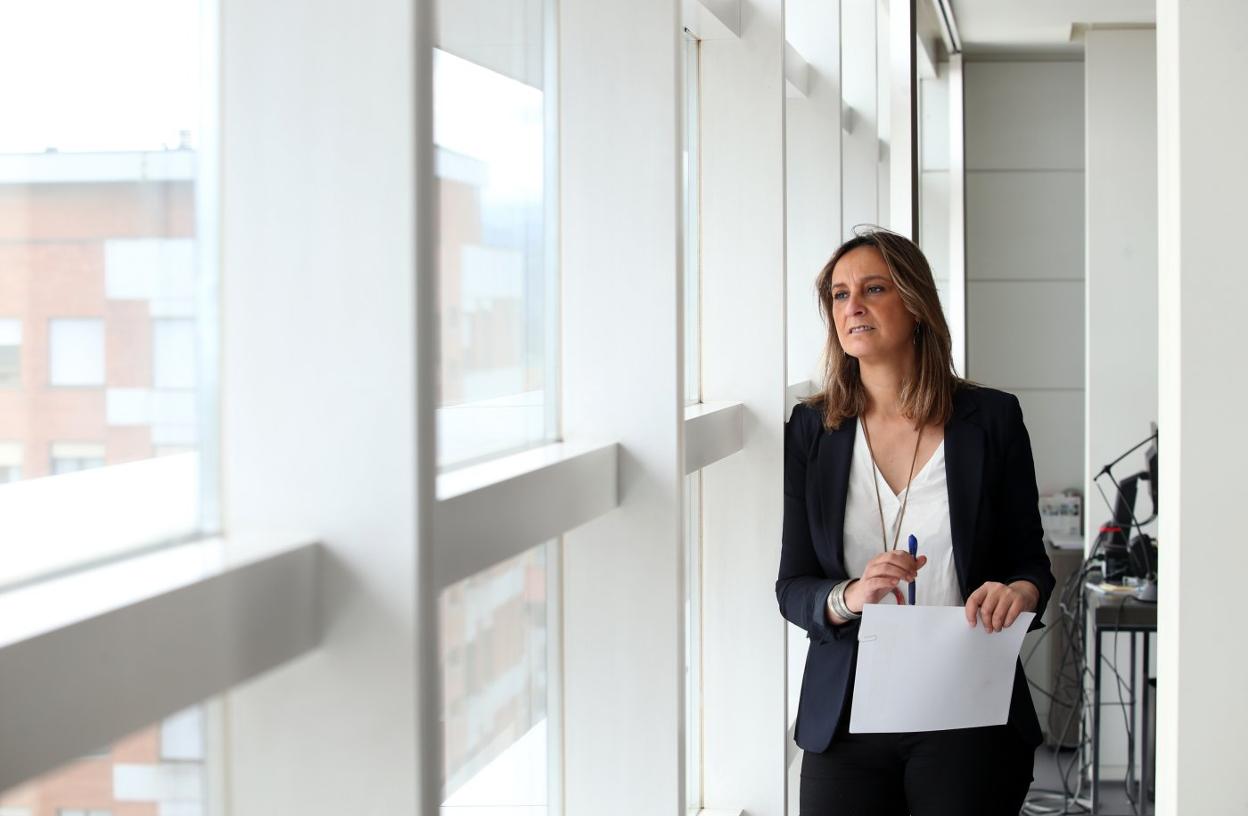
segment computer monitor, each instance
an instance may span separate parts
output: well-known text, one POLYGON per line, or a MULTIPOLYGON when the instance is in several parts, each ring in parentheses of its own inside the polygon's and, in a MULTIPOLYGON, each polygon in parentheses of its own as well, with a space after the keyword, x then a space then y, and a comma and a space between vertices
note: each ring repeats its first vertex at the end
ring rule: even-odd
MULTIPOLYGON (((1151 498, 1155 514, 1158 500, 1158 448, 1156 438, 1145 451, 1151 498)), ((1156 422, 1150 422, 1150 436, 1156 436, 1158 430, 1156 422)))

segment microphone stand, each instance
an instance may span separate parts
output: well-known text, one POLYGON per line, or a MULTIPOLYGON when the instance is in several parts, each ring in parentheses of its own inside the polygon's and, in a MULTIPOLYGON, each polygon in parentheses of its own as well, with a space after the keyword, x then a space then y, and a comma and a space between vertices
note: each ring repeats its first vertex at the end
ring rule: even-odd
MULTIPOLYGON (((1156 507, 1151 517, 1142 522, 1136 518, 1133 505, 1128 507, 1133 525, 1140 534, 1149 538, 1150 542, 1146 542, 1143 548, 1146 574, 1143 581, 1137 588, 1134 594, 1138 600, 1155 603, 1157 599, 1157 579, 1156 566, 1150 562, 1149 557, 1151 538, 1142 532, 1142 524, 1151 521, 1157 517, 1156 507)), ((1098 478, 1107 474, 1121 497, 1123 492, 1119 483, 1112 474, 1112 467, 1140 448, 1158 439, 1158 432, 1154 431, 1149 436, 1103 467, 1094 477, 1093 481, 1099 486, 1098 478)), ((1115 509, 1109 502, 1103 491, 1100 492, 1113 515, 1115 509)), ((1130 552, 1131 536, 1127 535, 1128 555, 1130 552)))

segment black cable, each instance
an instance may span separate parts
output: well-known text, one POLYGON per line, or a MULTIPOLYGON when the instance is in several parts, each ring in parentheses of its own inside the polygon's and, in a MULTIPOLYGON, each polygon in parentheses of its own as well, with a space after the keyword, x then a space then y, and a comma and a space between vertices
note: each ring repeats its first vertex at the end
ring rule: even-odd
MULTIPOLYGON (((1124 781, 1124 786, 1128 800, 1132 805, 1133 812, 1138 812, 1137 802, 1132 792, 1132 784, 1134 773, 1134 755, 1133 724, 1127 713, 1127 704, 1123 699, 1123 691, 1126 685, 1118 668, 1118 637, 1120 633, 1123 608, 1131 598, 1123 597, 1117 605, 1113 645, 1113 659, 1110 667, 1115 677, 1120 706, 1122 711, 1129 749, 1127 759, 1126 775, 1124 781)), ((1136 697, 1134 687, 1131 687, 1131 705, 1134 705, 1136 697)))
MULTIPOLYGON (((1068 707, 1068 713, 1059 733, 1054 734, 1050 711, 1049 730, 1054 743, 1051 749, 1063 790, 1036 789, 1030 790, 1024 805, 1024 812, 1038 816, 1054 816, 1058 814, 1087 813, 1090 808, 1080 798, 1083 778, 1082 767, 1076 787, 1072 790, 1070 774, 1084 752, 1086 742, 1082 734, 1076 744, 1070 763, 1064 766, 1060 755, 1078 715, 1081 733, 1087 706, 1085 687, 1087 673, 1083 629, 1079 624, 1080 619, 1085 621, 1082 587, 1087 575, 1094 567, 1094 557, 1098 547, 1094 547, 1094 553, 1083 562, 1077 572, 1069 576, 1058 597, 1058 606, 1062 616, 1051 624, 1050 632, 1060 626, 1066 637, 1066 645, 1058 666, 1054 691, 1060 693, 1063 682, 1068 679, 1067 666, 1074 668, 1073 700, 1040 690, 1054 703, 1068 707), (1040 800, 1054 799, 1061 795, 1061 809, 1041 804, 1040 800)), ((1038 642, 1028 654, 1029 661, 1038 647, 1038 642)))

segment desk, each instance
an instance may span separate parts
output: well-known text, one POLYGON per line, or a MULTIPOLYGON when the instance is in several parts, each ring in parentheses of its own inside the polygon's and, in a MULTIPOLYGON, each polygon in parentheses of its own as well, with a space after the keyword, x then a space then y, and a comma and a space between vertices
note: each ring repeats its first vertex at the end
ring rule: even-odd
POLYGON ((1091 781, 1091 813, 1099 813, 1101 695, 1102 665, 1102 634, 1106 632, 1122 632, 1130 635, 1130 663, 1128 684, 1130 693, 1128 705, 1131 729, 1128 735, 1128 757, 1134 756, 1134 735, 1136 687, 1136 634, 1143 634, 1143 662, 1145 678, 1142 693, 1141 743, 1144 749, 1140 769, 1136 813, 1144 814, 1148 812, 1147 792, 1148 774, 1148 671, 1150 651, 1150 633, 1155 634, 1157 627, 1156 604, 1138 601, 1132 596, 1116 596, 1100 593, 1089 588, 1085 592, 1086 607, 1093 627, 1094 672, 1091 781))

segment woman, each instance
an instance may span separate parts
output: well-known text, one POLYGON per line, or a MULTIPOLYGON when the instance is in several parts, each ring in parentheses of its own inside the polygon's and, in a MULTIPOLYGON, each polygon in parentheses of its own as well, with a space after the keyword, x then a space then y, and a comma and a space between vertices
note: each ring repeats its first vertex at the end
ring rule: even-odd
MULTIPOLYGON (((901 584, 916 581, 916 604, 964 605, 968 624, 995 632, 1012 625, 1022 611, 1036 612, 1035 629, 1055 583, 1043 544, 1031 447, 1017 397, 960 379, 953 370, 950 337, 929 266, 917 246, 902 236, 872 227, 840 246, 818 276, 817 287, 827 331, 825 390, 795 407, 785 429, 785 498, 782 552, 776 592, 783 617, 808 631, 809 645, 794 739, 803 750, 800 799, 802 816, 1017 815, 1031 783, 1034 751, 1042 736, 1021 665, 1017 663, 1008 725, 917 733, 849 734, 859 616, 867 603, 905 603, 901 584), (911 533, 919 540, 919 557, 909 555, 905 541, 911 533)), ((922 677, 899 677, 898 695, 922 677)))

